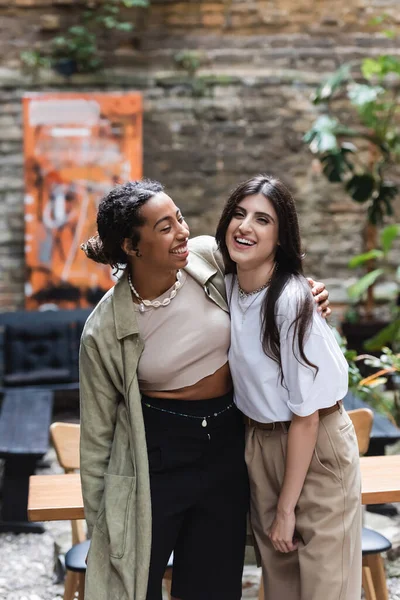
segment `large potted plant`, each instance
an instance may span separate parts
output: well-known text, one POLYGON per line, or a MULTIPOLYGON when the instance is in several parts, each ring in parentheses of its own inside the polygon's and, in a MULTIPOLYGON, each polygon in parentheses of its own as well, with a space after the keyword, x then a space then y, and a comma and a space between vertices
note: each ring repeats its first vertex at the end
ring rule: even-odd
POLYGON ((359 390, 373 389, 382 385, 386 386, 386 392, 380 395, 381 403, 378 408, 393 420, 396 425, 400 428, 400 353, 394 353, 391 349, 384 347, 380 356, 376 357, 369 355, 362 355, 357 357, 358 360, 363 360, 370 368, 378 370, 371 375, 360 380, 357 385, 359 390))
MULTIPOLYGON (((400 59, 389 55, 383 55, 376 58, 366 58, 358 65, 351 63, 344 64, 317 89, 313 98, 314 103, 320 106, 323 113, 315 121, 304 137, 312 153, 317 156, 321 164, 323 173, 331 183, 340 183, 352 200, 364 207, 364 243, 363 254, 355 258, 351 266, 363 267, 366 275, 350 291, 357 300, 352 312, 353 319, 355 306, 357 318, 367 330, 363 335, 367 339, 385 325, 377 321, 376 300, 374 293, 375 284, 383 274, 375 264, 386 250, 379 247, 378 231, 388 217, 393 217, 393 203, 399 192, 399 187, 391 178, 392 167, 399 163, 400 153, 399 95, 400 89, 400 59), (344 98, 349 111, 343 110, 344 98)), ((344 323, 344 332, 351 348, 351 331, 345 327, 350 323, 344 323)))
MULTIPOLYGON (((379 321, 375 321, 377 332, 371 338, 364 342, 364 349, 371 351, 379 351, 384 346, 396 347, 400 342, 400 267, 389 261, 390 252, 394 241, 400 234, 400 224, 387 225, 380 233, 379 240, 379 246, 352 258, 347 266, 352 269, 364 266, 373 261, 374 269, 367 272, 347 289, 352 307, 347 314, 357 314, 357 310, 365 295, 377 283, 381 280, 386 281, 385 294, 374 294, 374 302, 379 305, 385 303, 387 307, 386 316, 388 320, 386 325, 379 321)), ((359 341, 351 347, 360 348, 365 337, 361 335, 359 341)), ((345 336, 350 326, 345 323, 343 327, 345 336)), ((366 333, 371 335, 371 327, 366 333)))

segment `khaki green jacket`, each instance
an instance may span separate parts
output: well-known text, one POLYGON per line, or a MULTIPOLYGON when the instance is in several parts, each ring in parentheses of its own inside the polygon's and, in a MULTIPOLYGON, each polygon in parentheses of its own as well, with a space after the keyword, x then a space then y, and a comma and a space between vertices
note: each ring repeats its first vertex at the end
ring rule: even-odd
MULTIPOLYGON (((102 299, 88 318, 82 336, 80 355, 81 435, 81 476, 85 513, 91 540, 86 578, 86 600, 145 600, 150 556, 151 534, 151 503, 145 433, 137 375, 137 365, 144 346, 139 334, 127 278, 124 276, 102 299)), ((190 241, 189 263, 185 270, 204 288, 206 295, 227 312, 222 261, 216 249, 214 237, 202 236, 190 241)))

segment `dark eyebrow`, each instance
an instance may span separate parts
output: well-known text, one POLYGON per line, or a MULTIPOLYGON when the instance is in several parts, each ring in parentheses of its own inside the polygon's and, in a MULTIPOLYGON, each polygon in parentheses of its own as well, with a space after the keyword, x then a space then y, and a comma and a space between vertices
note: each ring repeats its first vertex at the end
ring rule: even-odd
MULTIPOLYGON (((166 216, 164 217, 163 217, 156 222, 153 228, 153 230, 155 229, 158 224, 159 224, 163 221, 170 221, 171 219, 171 217, 170 216, 166 216)), ((181 212, 179 208, 176 212, 176 218, 181 212)))
POLYGON ((268 213, 260 212, 256 212, 255 215, 259 217, 267 217, 273 221, 274 222, 275 222, 274 218, 270 215, 268 213))
MULTIPOLYGON (((270 214, 262 212, 257 212, 254 214, 258 217, 266 217, 272 220, 273 223, 275 223, 275 221, 273 217, 270 214)), ((240 210, 246 214, 247 214, 247 210, 240 206, 238 206, 234 209, 236 210, 240 210)))

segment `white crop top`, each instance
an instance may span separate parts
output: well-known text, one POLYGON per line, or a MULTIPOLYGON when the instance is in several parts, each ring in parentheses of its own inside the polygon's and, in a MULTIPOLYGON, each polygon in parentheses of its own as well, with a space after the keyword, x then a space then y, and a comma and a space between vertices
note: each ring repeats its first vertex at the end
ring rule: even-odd
MULTIPOLYGON (((138 378, 140 391, 164 391, 178 389, 192 385, 215 372, 228 361, 228 351, 230 343, 230 320, 228 314, 207 297, 202 287, 186 272, 182 271, 182 286, 168 306, 156 308, 146 307, 144 313, 140 313, 138 305, 134 305, 140 334, 145 346, 138 364, 138 378)), ((171 288, 157 299, 161 301, 170 296, 171 288)))
POLYGON ((299 416, 308 416, 318 409, 330 407, 345 396, 348 386, 348 367, 347 362, 329 326, 317 311, 315 305, 310 332, 304 343, 304 351, 308 360, 319 367, 318 373, 313 369, 296 360, 293 351, 294 327, 290 327, 296 315, 298 282, 294 279, 286 285, 277 303, 275 313, 280 336, 280 348, 284 385, 281 385, 278 364, 264 353, 261 343, 261 330, 260 309, 268 288, 255 297, 251 295, 244 300, 239 300, 236 276, 232 287, 232 274, 225 277, 231 316, 231 345, 229 353, 229 362, 234 385, 235 401, 239 409, 246 415, 259 422, 290 421, 293 413, 299 416))

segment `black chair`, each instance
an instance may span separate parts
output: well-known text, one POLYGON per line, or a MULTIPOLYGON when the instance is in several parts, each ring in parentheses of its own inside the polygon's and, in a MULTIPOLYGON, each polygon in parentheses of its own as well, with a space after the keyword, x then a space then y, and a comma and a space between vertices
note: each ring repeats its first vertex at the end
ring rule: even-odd
POLYGON ((78 594, 78 600, 84 600, 84 591, 86 567, 86 559, 90 544, 90 540, 85 541, 75 545, 65 554, 65 566, 66 570, 81 574, 77 579, 77 583, 74 578, 67 577, 66 580, 64 594, 64 600, 74 600, 76 591, 78 594))
POLYGON ((4 336, 4 383, 6 387, 12 386, 45 385, 72 382, 74 378, 74 368, 73 361, 75 340, 71 326, 67 323, 30 323, 28 327, 24 324, 5 325, 4 336))
POLYGON ((381 553, 390 550, 392 546, 391 542, 379 532, 363 527, 362 534, 362 552, 363 558, 362 579, 366 600, 387 600, 389 599, 383 562, 381 553))

